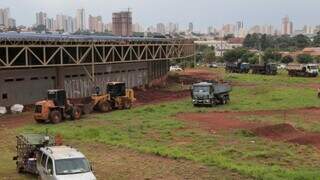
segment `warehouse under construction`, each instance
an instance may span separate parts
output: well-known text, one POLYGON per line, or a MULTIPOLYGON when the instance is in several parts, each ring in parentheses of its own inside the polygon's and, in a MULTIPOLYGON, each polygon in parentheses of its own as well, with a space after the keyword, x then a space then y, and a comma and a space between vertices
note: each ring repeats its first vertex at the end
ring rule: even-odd
POLYGON ((13 104, 32 104, 38 100, 46 97, 47 89, 65 89, 68 98, 79 98, 91 96, 93 87, 99 87, 102 91, 105 84, 113 81, 126 83, 128 87, 132 88, 148 84, 155 80, 165 76, 169 70, 169 64, 170 60, 193 58, 194 54, 194 44, 192 40, 182 39, 150 38, 119 37, 97 36, 79 36, 28 34, 8 33, 1 33, 0 38, 0 106, 9 106, 13 104))

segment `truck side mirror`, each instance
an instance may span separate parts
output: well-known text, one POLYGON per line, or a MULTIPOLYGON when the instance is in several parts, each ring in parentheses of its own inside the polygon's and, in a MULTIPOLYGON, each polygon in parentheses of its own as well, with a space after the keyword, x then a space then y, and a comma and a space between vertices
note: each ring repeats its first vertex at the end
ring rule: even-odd
POLYGON ((90 164, 90 168, 93 173, 94 171, 94 163, 92 161, 90 164))

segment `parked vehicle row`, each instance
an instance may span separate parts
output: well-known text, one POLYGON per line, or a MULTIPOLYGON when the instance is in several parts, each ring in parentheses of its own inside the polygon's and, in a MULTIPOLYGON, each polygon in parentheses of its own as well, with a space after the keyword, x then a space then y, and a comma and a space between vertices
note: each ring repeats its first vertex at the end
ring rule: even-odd
POLYGON ((257 64, 251 65, 247 63, 239 62, 235 62, 237 63, 228 63, 225 68, 226 72, 231 73, 249 73, 251 69, 252 74, 253 74, 276 75, 278 70, 280 69, 284 69, 288 71, 288 75, 290 76, 305 77, 317 77, 319 73, 319 66, 316 64, 296 64, 294 63, 286 65, 281 64, 279 65, 272 63, 257 64))

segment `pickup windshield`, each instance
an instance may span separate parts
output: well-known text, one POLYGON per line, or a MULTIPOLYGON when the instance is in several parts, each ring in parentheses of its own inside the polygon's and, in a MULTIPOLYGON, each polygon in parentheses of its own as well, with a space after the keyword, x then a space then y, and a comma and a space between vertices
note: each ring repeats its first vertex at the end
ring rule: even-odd
POLYGON ((308 66, 309 69, 313 70, 317 70, 319 68, 316 66, 308 66))
POLYGON ((87 160, 83 158, 77 158, 73 159, 69 159, 55 160, 55 164, 56 172, 57 175, 66 175, 73 174, 86 173, 91 171, 87 160))
POLYGON ((193 88, 193 92, 209 92, 210 88, 211 87, 205 86, 196 86, 194 87, 193 88))

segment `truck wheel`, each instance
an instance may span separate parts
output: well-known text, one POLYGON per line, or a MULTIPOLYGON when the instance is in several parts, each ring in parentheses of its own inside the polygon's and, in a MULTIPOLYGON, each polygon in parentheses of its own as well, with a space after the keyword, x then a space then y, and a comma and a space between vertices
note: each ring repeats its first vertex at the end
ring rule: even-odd
POLYGON ((82 112, 80 108, 79 107, 75 107, 72 109, 71 120, 79 120, 81 117, 81 113, 82 115, 81 111, 82 112))
POLYGON ((110 103, 106 102, 102 102, 98 104, 98 108, 100 112, 107 112, 111 111, 112 107, 111 109, 110 103))
POLYGON ((93 106, 90 102, 89 104, 85 104, 83 108, 83 111, 82 111, 85 115, 88 114, 92 113, 94 108, 93 107, 93 106))
POLYGON ((226 104, 226 98, 224 97, 222 97, 220 101, 221 106, 222 105, 226 104))
POLYGON ((53 110, 50 114, 50 120, 53 124, 57 124, 61 122, 62 118, 62 117, 61 113, 57 110, 53 110))

